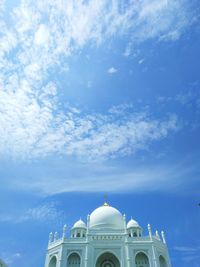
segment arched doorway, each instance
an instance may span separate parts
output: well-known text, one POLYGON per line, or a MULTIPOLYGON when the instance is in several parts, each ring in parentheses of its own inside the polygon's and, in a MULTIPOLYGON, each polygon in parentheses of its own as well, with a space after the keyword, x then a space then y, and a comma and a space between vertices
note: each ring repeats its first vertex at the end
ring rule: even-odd
POLYGON ((138 267, 147 267, 151 266, 149 264, 149 260, 146 254, 142 252, 140 252, 136 255, 135 260, 135 266, 138 267))
POLYGON ((160 267, 167 267, 167 264, 165 259, 162 255, 159 257, 159 261, 160 267))
POLYGON ((76 253, 75 252, 71 254, 70 255, 67 260, 67 267, 73 267, 71 266, 76 267, 80 267, 80 263, 81 261, 80 256, 76 253))
POLYGON ((57 263, 57 261, 56 256, 53 256, 50 261, 49 263, 49 267, 56 267, 57 263))
POLYGON ((115 255, 109 252, 105 252, 107 253, 104 253, 98 258, 96 263, 96 267, 120 267, 120 265, 119 261, 115 255))

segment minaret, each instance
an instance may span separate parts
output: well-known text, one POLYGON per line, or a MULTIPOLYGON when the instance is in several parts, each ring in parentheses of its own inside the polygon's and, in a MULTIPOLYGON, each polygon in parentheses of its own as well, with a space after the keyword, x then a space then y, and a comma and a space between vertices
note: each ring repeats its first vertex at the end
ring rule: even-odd
POLYGON ((63 240, 64 240, 67 228, 67 227, 66 223, 63 227, 63 235, 62 236, 63 240))
POLYGON ((155 248, 154 247, 152 235, 151 225, 149 223, 148 225, 148 230, 150 239, 152 242, 152 247, 153 261, 153 267, 158 267, 156 259, 155 248))
POLYGON ((49 237, 49 245, 53 240, 53 234, 54 233, 50 232, 49 237))
POLYGON ((166 241, 164 231, 161 231, 162 240, 165 245, 166 243, 166 241))

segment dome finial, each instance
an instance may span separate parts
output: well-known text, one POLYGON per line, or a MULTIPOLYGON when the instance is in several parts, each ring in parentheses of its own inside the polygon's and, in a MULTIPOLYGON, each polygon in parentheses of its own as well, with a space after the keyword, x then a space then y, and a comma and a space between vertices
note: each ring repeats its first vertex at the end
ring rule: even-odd
POLYGON ((103 206, 109 206, 108 201, 107 203, 108 195, 106 193, 104 196, 104 202, 103 206))

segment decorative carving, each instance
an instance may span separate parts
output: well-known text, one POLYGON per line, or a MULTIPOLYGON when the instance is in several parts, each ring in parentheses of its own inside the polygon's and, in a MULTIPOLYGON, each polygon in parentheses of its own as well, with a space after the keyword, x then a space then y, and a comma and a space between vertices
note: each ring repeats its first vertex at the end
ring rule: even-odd
POLYGON ((96 236, 92 236, 92 239, 95 240, 121 240, 122 238, 122 236, 118 236, 108 235, 98 235, 96 236))

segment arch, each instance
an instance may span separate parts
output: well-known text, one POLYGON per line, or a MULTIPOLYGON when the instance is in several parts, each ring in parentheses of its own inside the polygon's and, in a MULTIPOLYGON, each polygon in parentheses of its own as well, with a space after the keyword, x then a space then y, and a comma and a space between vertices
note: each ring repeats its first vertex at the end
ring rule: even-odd
POLYGON ((57 260, 56 256, 52 256, 54 257, 51 257, 48 267, 56 267, 57 265, 57 260))
POLYGON ((73 254, 77 254, 80 258, 81 260, 81 255, 79 251, 74 251, 76 250, 72 251, 69 253, 68 252, 67 258, 68 258, 73 254))
POLYGON ((135 257, 135 266, 138 267, 150 267, 149 262, 148 256, 143 252, 138 252, 135 257))
POLYGON ((167 263, 165 259, 161 254, 159 257, 159 261, 160 267, 167 267, 167 263))
POLYGON ((96 264, 95 266, 98 267, 120 267, 120 263, 118 259, 113 253, 109 252, 104 252, 104 253, 100 255, 97 259, 96 264))
POLYGON ((67 267, 73 267, 71 266, 76 267, 80 267, 81 263, 81 258, 79 254, 75 252, 73 252, 68 256, 67 261, 67 267))

